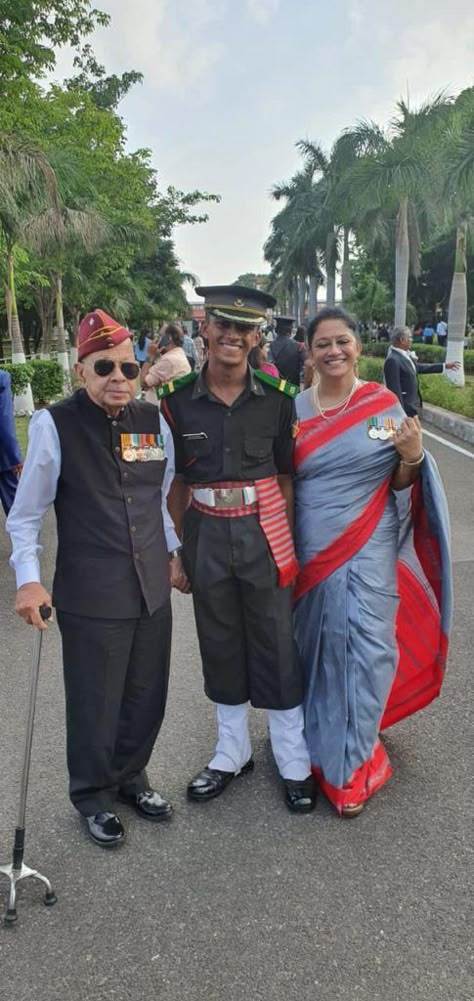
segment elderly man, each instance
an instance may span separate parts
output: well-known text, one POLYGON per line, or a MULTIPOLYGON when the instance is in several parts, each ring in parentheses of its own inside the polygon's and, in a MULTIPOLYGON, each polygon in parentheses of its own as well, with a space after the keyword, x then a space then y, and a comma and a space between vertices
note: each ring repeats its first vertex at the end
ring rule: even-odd
POLYGON ((167 495, 174 473, 174 450, 168 427, 156 407, 135 400, 137 368, 129 331, 99 309, 84 318, 79 329, 77 374, 83 387, 70 397, 35 415, 31 422, 29 448, 17 496, 7 522, 13 545, 11 562, 17 577, 16 611, 27 623, 45 629, 38 607, 54 604, 62 639, 66 696, 67 748, 71 802, 85 818, 90 838, 104 848, 124 840, 124 829, 114 807, 117 798, 130 804, 140 816, 157 822, 171 816, 172 806, 151 788, 145 770, 164 716, 168 684, 171 631, 170 583, 180 586, 182 574, 176 552, 179 543, 167 510, 167 495), (45 511, 54 503, 57 522, 58 546, 52 599, 39 579, 39 534, 45 511))
POLYGON ((13 409, 13 403, 11 389, 11 381, 9 373, 0 369, 0 501, 6 515, 8 515, 16 494, 19 473, 21 468, 22 458, 20 447, 16 437, 13 409))
POLYGON ((408 326, 398 326, 393 329, 391 337, 391 347, 384 363, 384 378, 385 384, 398 398, 408 416, 416 416, 423 405, 418 382, 418 374, 441 374, 446 369, 459 369, 459 362, 433 363, 429 364, 419 363, 414 355, 410 350, 412 339, 412 335, 408 326))

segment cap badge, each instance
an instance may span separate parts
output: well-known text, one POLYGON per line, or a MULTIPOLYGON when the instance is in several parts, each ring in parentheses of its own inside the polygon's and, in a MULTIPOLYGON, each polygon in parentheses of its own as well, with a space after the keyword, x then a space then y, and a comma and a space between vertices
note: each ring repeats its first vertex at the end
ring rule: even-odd
POLYGON ((244 301, 241 299, 239 298, 235 300, 234 301, 233 305, 237 307, 244 307, 244 301))

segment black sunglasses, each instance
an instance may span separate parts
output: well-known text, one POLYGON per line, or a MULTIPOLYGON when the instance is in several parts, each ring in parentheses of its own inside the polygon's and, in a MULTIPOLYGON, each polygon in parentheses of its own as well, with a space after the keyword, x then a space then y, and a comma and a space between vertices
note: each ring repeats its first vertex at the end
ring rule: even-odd
POLYGON ((123 374, 127 380, 132 380, 136 379, 139 373, 139 365, 134 362, 128 362, 126 361, 117 363, 111 359, 99 359, 94 362, 94 373, 100 377, 105 377, 111 374, 117 364, 123 374))

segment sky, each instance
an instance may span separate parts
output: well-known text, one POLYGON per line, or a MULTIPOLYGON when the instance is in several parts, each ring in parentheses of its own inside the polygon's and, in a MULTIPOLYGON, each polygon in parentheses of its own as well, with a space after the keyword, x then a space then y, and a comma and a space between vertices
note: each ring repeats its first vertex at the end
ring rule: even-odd
MULTIPOLYGON (((111 15, 111 24, 90 38, 96 55, 111 74, 135 69, 144 74, 144 84, 135 86, 118 109, 127 123, 129 149, 149 147, 162 190, 170 184, 183 190, 199 189, 221 195, 221 204, 209 206, 209 223, 175 229, 176 249, 183 269, 196 275, 203 285, 233 282, 241 273, 268 271, 261 251, 278 205, 269 197, 273 185, 291 177, 301 162, 294 143, 301 138, 317 139, 328 150, 340 132, 364 117, 386 126, 394 112, 396 99, 403 96, 414 107, 443 88, 453 94, 474 83, 474 5, 471 0, 395 0, 143 0, 95 0, 93 4, 111 15)), ((67 52, 59 54, 56 78, 70 74, 67 52)))

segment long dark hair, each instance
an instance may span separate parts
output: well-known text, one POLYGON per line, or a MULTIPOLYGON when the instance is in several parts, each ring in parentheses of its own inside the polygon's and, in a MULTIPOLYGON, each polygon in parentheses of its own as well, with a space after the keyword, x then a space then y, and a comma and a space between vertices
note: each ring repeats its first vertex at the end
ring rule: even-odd
POLYGON ((142 329, 138 337, 138 346, 141 352, 144 349, 148 333, 147 329, 142 329))
POLYGON ((341 320, 345 325, 354 335, 359 342, 361 341, 357 328, 356 322, 350 314, 346 312, 342 307, 327 307, 318 312, 309 324, 306 335, 307 337, 308 346, 311 347, 315 334, 320 324, 326 320, 341 320))
POLYGON ((184 340, 184 335, 181 327, 176 324, 170 323, 165 327, 164 336, 170 338, 174 345, 182 347, 184 340))
POLYGON ((248 357, 248 361, 251 367, 258 370, 265 361, 265 355, 259 343, 253 347, 249 353, 248 357))

